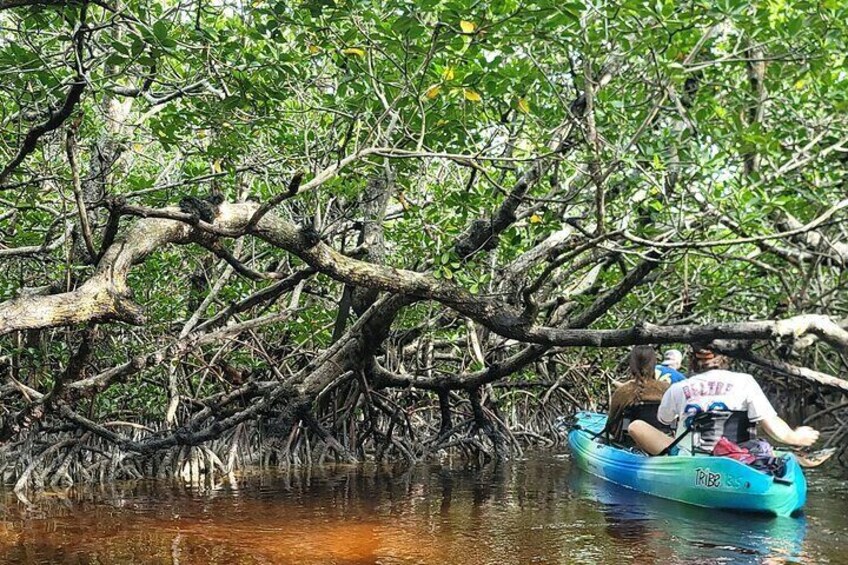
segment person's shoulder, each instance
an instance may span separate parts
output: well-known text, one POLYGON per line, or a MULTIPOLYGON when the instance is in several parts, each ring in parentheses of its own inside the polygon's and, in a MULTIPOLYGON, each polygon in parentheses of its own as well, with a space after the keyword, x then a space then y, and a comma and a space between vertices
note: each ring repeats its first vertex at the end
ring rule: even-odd
POLYGON ((664 390, 662 390, 662 394, 660 404, 667 410, 675 411, 679 409, 685 395, 682 388, 686 381, 681 381, 672 384, 662 383, 658 383, 665 386, 664 390))
POLYGON ((670 368, 670 372, 673 384, 674 383, 684 381, 687 377, 681 372, 676 369, 670 368))
POLYGON ((650 381, 649 385, 654 391, 664 392, 670 388, 672 384, 665 381, 656 380, 650 381))
POLYGON ((666 394, 674 394, 682 390, 686 383, 686 379, 684 379, 679 381, 668 384, 669 383, 662 383, 667 385, 666 394))
POLYGON ((736 378, 738 379, 753 378, 750 374, 733 371, 725 369, 711 369, 700 373, 690 375, 689 380, 707 380, 719 378, 736 378))
POLYGON ((711 375, 712 379, 717 377, 726 379, 747 380, 752 380, 753 382, 754 378, 751 374, 728 370, 726 369, 715 369, 702 374, 705 375, 711 375))
POLYGON ((631 394, 635 390, 636 384, 634 380, 628 380, 614 391, 613 395, 622 395, 631 394))
POLYGON ((686 378, 683 375, 673 368, 663 365, 657 365, 655 369, 655 380, 669 384, 673 384, 686 378))
POLYGON ((745 390, 749 390, 753 387, 760 387, 755 379, 751 374, 723 369, 713 369, 696 375, 690 376, 688 380, 697 381, 720 381, 734 386, 738 392, 745 390))

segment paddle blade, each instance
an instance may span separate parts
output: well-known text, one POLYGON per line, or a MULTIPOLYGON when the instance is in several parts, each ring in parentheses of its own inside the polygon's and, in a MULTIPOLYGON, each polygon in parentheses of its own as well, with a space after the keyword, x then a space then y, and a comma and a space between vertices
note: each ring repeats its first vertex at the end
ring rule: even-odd
POLYGON ((810 468, 817 467, 829 459, 837 450, 837 448, 829 448, 807 453, 796 452, 797 459, 800 465, 805 468, 810 468))

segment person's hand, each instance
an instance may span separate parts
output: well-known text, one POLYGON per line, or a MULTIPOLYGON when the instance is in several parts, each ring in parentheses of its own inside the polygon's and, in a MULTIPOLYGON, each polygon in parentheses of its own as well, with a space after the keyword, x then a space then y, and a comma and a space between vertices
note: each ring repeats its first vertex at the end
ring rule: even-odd
POLYGON ((793 430, 792 440, 791 444, 803 447, 810 446, 818 440, 820 432, 813 428, 808 426, 799 426, 793 430))

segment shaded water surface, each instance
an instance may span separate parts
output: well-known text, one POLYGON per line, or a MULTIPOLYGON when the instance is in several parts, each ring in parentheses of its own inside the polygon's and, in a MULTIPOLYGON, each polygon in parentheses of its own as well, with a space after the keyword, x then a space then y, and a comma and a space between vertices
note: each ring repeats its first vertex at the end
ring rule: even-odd
POLYGON ((539 456, 492 469, 466 470, 429 466, 401 473, 365 467, 336 467, 227 481, 214 488, 201 489, 155 483, 125 484, 40 498, 29 508, 0 493, 0 564, 15 563, 105 564, 122 563, 213 564, 247 563, 360 565, 414 563, 477 564, 584 563, 646 564, 655 563, 848 563, 848 489, 846 483, 811 472, 809 502, 805 515, 794 519, 743 516, 699 509, 648 497, 605 483, 572 469, 567 459, 539 456))

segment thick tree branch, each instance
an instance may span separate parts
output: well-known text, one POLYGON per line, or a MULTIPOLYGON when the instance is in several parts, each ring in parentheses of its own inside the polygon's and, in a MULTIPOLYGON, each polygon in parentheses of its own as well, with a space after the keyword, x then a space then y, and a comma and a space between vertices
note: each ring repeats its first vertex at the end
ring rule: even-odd
POLYGON ((44 135, 60 127, 64 121, 68 119, 80 100, 86 84, 82 77, 77 77, 69 89, 65 100, 60 108, 52 112, 46 121, 32 128, 26 135, 20 148, 15 156, 0 172, 0 190, 6 189, 5 182, 18 166, 36 149, 39 139, 44 135))
MULTIPOLYGON (((472 294, 454 282, 436 278, 428 274, 372 264, 342 255, 326 244, 311 230, 300 228, 276 215, 266 215, 252 232, 272 244, 298 256, 316 270, 347 284, 368 287, 414 298, 440 302, 505 337, 528 343, 544 345, 609 347, 649 343, 678 343, 714 339, 776 339, 813 333, 839 349, 848 350, 848 333, 825 316, 801 316, 787 320, 687 326, 656 326, 648 324, 630 329, 604 330, 566 329, 533 325, 523 318, 517 309, 498 300, 472 294)), ((126 278, 131 266, 141 261, 154 250, 167 243, 188 243, 200 235, 195 230, 204 227, 201 221, 195 227, 183 221, 147 219, 139 222, 124 242, 117 243, 106 253, 95 275, 74 292, 57 295, 15 300, 0 304, 0 335, 14 330, 71 324, 91 320, 120 319, 139 322, 140 310, 129 302, 126 278)), ((238 233, 246 226, 258 207, 256 203, 227 204, 223 203, 212 229, 226 233, 238 233)), ((572 321, 572 325, 581 325, 604 312, 608 308, 603 300, 572 321)), ((629 284, 634 284, 656 258, 652 257, 619 291, 626 293, 629 284)), ((157 211, 157 215, 174 215, 181 218, 187 215, 170 208, 157 211)))
POLYGON ((523 202, 527 192, 543 174, 549 165, 548 160, 540 158, 520 177, 501 206, 491 219, 482 219, 474 221, 456 243, 455 249, 460 258, 464 259, 482 250, 492 250, 497 246, 499 235, 516 221, 516 211, 523 202))
POLYGON ((726 354, 731 357, 759 366, 767 370, 793 377, 800 378, 823 385, 827 387, 839 389, 848 392, 848 381, 817 371, 804 367, 797 366, 783 361, 769 359, 752 352, 748 349, 730 348, 721 348, 721 352, 726 354))

